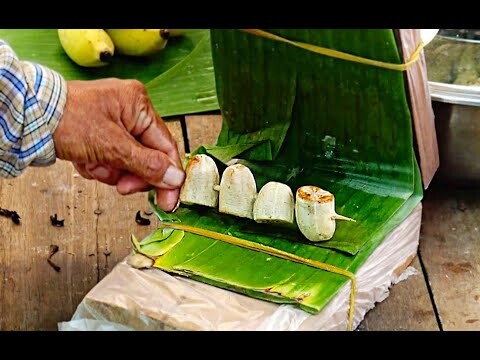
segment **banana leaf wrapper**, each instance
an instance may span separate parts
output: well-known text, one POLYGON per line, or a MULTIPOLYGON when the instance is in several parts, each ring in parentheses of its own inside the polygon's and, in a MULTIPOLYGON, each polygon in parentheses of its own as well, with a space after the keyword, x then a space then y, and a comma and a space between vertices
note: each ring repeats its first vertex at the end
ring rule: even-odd
MULTIPOLYGON (((337 213, 356 219, 357 223, 337 222, 337 230, 330 242, 308 243, 296 229, 281 229, 222 214, 213 209, 182 206, 174 215, 183 224, 234 236, 344 269, 355 273, 390 231, 404 220, 421 200, 423 193, 420 173, 413 149, 412 120, 407 100, 404 72, 384 69, 315 54, 292 46, 235 30, 211 30, 212 52, 218 98, 224 121, 216 146, 202 146, 193 153, 209 153, 223 170, 230 159, 235 158, 252 169, 259 189, 268 181, 278 181, 288 184, 294 191, 301 185, 317 185, 335 194, 337 213)), ((180 240, 155 260, 155 267, 214 285, 273 302, 294 304, 311 313, 318 313, 340 289, 349 282, 347 277, 187 232, 180 240)), ((292 40, 301 41, 372 59, 393 63, 402 63, 393 30, 319 30, 269 29, 268 31, 292 40)), ((159 214, 161 219, 168 220, 168 214, 159 214)))

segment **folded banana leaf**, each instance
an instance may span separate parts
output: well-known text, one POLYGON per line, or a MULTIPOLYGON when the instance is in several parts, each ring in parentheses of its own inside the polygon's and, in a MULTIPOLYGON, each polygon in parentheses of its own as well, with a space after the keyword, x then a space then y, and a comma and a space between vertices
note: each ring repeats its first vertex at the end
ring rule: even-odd
MULTIPOLYGON (((357 223, 337 222, 337 231, 331 240, 315 244, 307 241, 298 231, 257 224, 252 221, 218 213, 215 209, 181 206, 175 215, 182 224, 226 234, 272 247, 289 253, 335 266, 355 273, 394 227, 401 223, 421 200, 423 193, 419 169, 413 149, 412 120, 408 105, 403 73, 316 54, 293 46, 236 30, 211 30, 212 52, 218 98, 224 121, 216 146, 204 146, 195 151, 210 154, 224 169, 226 161, 235 158, 252 169, 259 189, 268 181, 279 181, 288 184, 294 191, 301 185, 317 185, 335 194, 337 213, 356 219, 357 223)), ((296 304, 306 311, 318 313, 349 279, 344 276, 202 236, 186 232, 179 241, 154 262, 158 268, 269 301, 296 304)), ((358 30, 269 29, 271 33, 296 41, 300 41, 380 61, 399 64, 401 59, 392 29, 358 30)))
POLYGON ((110 66, 98 68, 81 68, 71 61, 62 49, 55 29, 0 29, 0 38, 11 45, 21 60, 33 61, 49 67, 59 72, 68 80, 84 80, 108 77, 115 77, 125 79, 135 78, 145 83, 154 105, 159 114, 164 117, 209 111, 218 109, 210 45, 209 30, 191 30, 184 36, 170 39, 165 49, 156 55, 145 57, 131 57, 115 55, 110 66))

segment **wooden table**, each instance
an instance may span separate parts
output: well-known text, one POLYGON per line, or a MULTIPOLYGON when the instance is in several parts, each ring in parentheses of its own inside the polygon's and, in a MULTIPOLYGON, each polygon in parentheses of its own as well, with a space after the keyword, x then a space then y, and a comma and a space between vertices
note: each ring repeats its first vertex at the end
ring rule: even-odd
MULTIPOLYGON (((18 211, 22 219, 21 225, 15 225, 8 219, 0 217, 0 330, 55 330, 59 321, 68 321, 86 293, 131 251, 129 236, 132 232, 142 238, 155 228, 156 220, 151 215, 152 223, 149 227, 135 224, 135 212, 148 209, 145 193, 122 197, 111 187, 81 178, 70 164, 59 160, 55 165, 47 168, 29 168, 20 178, 0 181, 0 207, 18 211), (65 221, 65 227, 53 227, 50 222, 50 215, 56 214, 65 221), (58 272, 47 261, 52 245, 58 246, 58 252, 51 257, 51 262, 60 268, 58 272)), ((364 330, 480 330, 480 263, 480 190, 453 190, 434 181, 425 194, 423 220, 419 254, 412 264, 419 273, 392 287, 390 296, 367 314, 359 329, 364 330)), ((168 126, 177 139, 182 153, 203 144, 214 143, 221 125, 217 116, 195 116, 180 120, 168 120, 168 126)))

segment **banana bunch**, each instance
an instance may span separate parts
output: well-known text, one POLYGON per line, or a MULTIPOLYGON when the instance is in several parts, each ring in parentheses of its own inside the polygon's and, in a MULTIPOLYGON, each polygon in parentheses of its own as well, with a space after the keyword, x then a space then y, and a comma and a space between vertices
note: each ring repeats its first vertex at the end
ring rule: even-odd
POLYGON ((78 65, 84 67, 100 67, 108 65, 115 53, 130 56, 147 56, 152 55, 161 51, 166 47, 168 40, 171 36, 181 36, 185 33, 185 29, 74 29, 58 29, 58 36, 63 49, 70 59, 78 65))

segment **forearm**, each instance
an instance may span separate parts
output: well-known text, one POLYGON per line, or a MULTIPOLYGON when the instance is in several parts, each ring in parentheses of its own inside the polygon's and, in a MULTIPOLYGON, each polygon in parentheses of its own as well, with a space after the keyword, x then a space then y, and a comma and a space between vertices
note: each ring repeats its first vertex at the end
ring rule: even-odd
POLYGON ((54 163, 56 158, 54 145, 52 136, 62 115, 66 103, 67 87, 65 80, 57 73, 47 68, 33 63, 20 61, 14 52, 7 44, 0 40, 0 176, 5 178, 18 176, 29 166, 46 166, 54 163))

